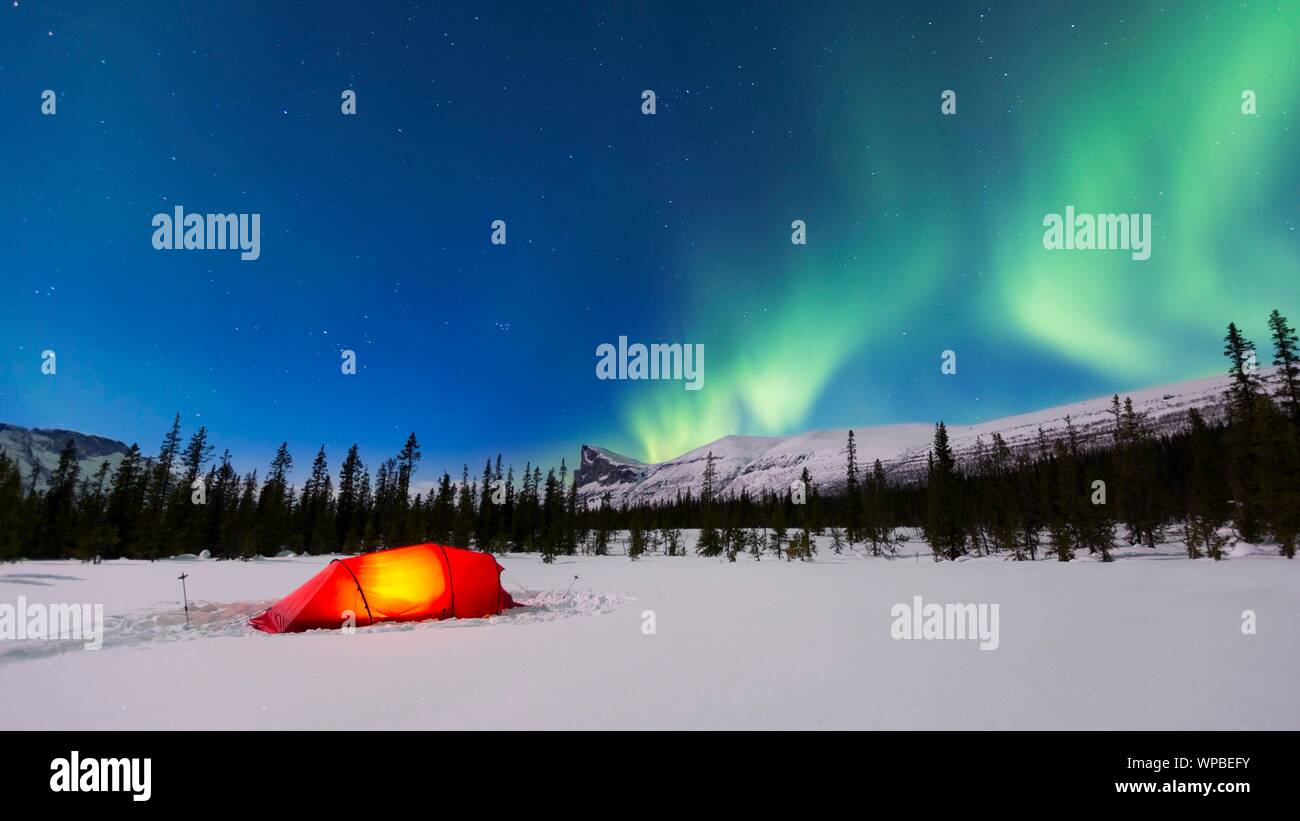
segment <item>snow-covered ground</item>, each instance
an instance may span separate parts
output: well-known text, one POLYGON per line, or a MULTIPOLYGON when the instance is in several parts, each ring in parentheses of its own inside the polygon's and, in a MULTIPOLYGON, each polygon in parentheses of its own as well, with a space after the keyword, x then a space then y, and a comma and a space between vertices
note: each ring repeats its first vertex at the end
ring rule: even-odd
POLYGON ((103 649, 91 651, 72 641, 0 641, 0 729, 167 728, 861 728, 1300 729, 1300 563, 1269 555, 1240 555, 1221 562, 1180 558, 1177 549, 1123 549, 1119 562, 1013 563, 996 557, 935 564, 916 543, 895 560, 830 555, 826 538, 814 563, 649 556, 635 563, 623 556, 562 558, 550 566, 529 555, 502 556, 505 586, 528 606, 491 619, 377 626, 356 631, 267 636, 245 627, 246 618, 312 576, 329 557, 298 557, 248 562, 189 561, 81 563, 65 561, 0 565, 0 602, 103 603, 107 624, 103 649), (912 641, 891 639, 891 607, 920 595, 925 603, 999 605, 999 647, 984 651, 972 640, 912 641), (186 628, 176 576, 187 573, 192 625, 186 628), (1242 634, 1246 609, 1257 618, 1257 634, 1242 634), (645 611, 653 611, 655 632, 647 636, 645 611))

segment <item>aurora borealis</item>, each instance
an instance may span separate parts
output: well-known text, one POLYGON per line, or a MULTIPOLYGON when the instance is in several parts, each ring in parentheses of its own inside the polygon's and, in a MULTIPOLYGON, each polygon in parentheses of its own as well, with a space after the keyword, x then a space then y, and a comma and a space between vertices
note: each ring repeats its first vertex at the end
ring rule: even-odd
POLYGON ((1268 310, 1300 318, 1300 133, 1300 2, 917 4, 710 4, 708 12, 650 4, 594 9, 480 4, 469 10, 351 4, 331 14, 244 6, 178 15, 169 4, 146 3, 131 11, 25 3, 0 8, 0 147, 10 162, 0 195, 4 356, 0 361, 0 421, 100 433, 153 448, 175 410, 255 467, 286 437, 301 466, 323 441, 335 464, 353 440, 373 462, 419 431, 428 475, 504 451, 509 462, 574 460, 583 441, 658 461, 730 433, 764 435, 903 421, 968 422, 1222 371, 1219 337, 1230 319, 1264 346, 1268 310), (262 213, 261 259, 152 251, 150 217, 176 207, 262 213), (705 345, 706 386, 596 380, 595 350, 619 337, 705 345), (1043 215, 1064 210, 1152 214, 1151 259, 1120 252, 1053 252, 1043 249, 1043 215), (339 349, 357 351, 358 375, 338 375, 339 349), (59 351, 60 375, 42 377, 39 352, 59 351), (339 116, 339 91, 357 89, 357 116, 339 116), (59 91, 58 115, 41 117, 39 93, 59 91), (509 222, 508 245, 489 244, 491 220, 509 222), (808 245, 791 245, 790 223, 806 220, 808 245), (940 374, 941 351, 957 352, 957 375, 940 374), (956 115, 940 114, 942 90, 957 92, 956 115), (645 88, 659 95, 654 116, 638 110, 645 88), (1242 114, 1242 91, 1255 92, 1258 113, 1242 114))
MULTIPOLYGON (((951 66, 956 53, 917 55, 907 49, 905 62, 930 64, 896 71, 885 101, 837 108, 818 128, 842 136, 831 153, 838 171, 810 229, 822 241, 783 255, 780 266, 749 259, 746 264, 781 271, 759 301, 722 338, 743 338, 734 366, 714 365, 711 402, 700 406, 670 390, 653 409, 633 411, 638 442, 653 459, 671 456, 703 441, 695 431, 786 434, 800 427, 857 424, 859 419, 911 420, 946 414, 965 422, 1085 396, 1215 373, 1222 369, 1217 340, 1231 318, 1262 340, 1267 310, 1300 299, 1300 157, 1294 124, 1300 81, 1300 5, 1268 3, 1228 12, 1202 4, 1200 14, 1089 12, 1022 27, 1001 20, 961 74, 957 115, 949 122, 939 117, 934 63, 951 66), (1040 243, 1042 217, 1067 205, 1150 212, 1157 223, 1154 257, 1138 265, 1127 255, 1047 254, 1040 243), (1244 88, 1274 99, 1273 116, 1244 116, 1239 109, 1244 88), (947 383, 938 373, 938 354, 948 347, 959 353, 959 379, 947 383), (863 410, 830 418, 817 412, 831 397, 863 410)), ((733 293, 719 289, 707 312, 728 315, 733 293)), ((869 77, 876 71, 867 63, 851 75, 869 77)))

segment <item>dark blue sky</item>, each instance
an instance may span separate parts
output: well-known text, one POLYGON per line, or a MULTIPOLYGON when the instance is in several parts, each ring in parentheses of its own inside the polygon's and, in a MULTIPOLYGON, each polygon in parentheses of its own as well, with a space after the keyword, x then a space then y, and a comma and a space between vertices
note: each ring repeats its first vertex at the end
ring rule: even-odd
POLYGON ((177 410, 188 432, 203 423, 244 469, 263 465, 286 438, 301 469, 323 442, 334 466, 356 440, 372 466, 416 430, 425 448, 423 479, 503 451, 510 462, 575 460, 582 441, 604 444, 644 458, 665 458, 729 432, 763 434, 897 421, 974 420, 1218 371, 1218 328, 1234 318, 1261 340, 1268 308, 1298 313, 1295 13, 1284 4, 1232 11, 1191 3, 1185 15, 1102 2, 1041 10, 1041 4, 732 4, 617 4, 605 12, 573 5, 489 4, 57 4, 0 5, 0 151, 7 164, 0 181, 0 421, 105 434, 153 450, 177 410), (1054 257, 1041 249, 1041 216, 1066 205, 1156 214, 1155 253, 1145 265, 1122 256, 1054 257), (595 380, 595 347, 623 335, 635 340, 704 343, 707 387, 595 380), (244 263, 235 252, 153 250, 151 218, 178 205, 194 211, 261 213, 261 259, 244 263), (1243 122, 1236 97, 1244 87, 1259 87, 1261 115, 1243 122), (790 220, 808 221, 809 245, 790 245, 790 220), (939 114, 939 93, 958 89, 958 115, 939 114), (959 352, 958 376, 938 373, 943 349, 959 352), (339 373, 342 348, 358 352, 358 376, 339 373), (508 245, 488 243, 493 219, 508 221, 508 245), (342 89, 358 91, 357 116, 339 113, 342 89), (40 115, 41 90, 57 91, 57 115, 40 115), (58 353, 58 375, 40 374, 43 349, 58 353), (644 88, 657 91, 657 114, 639 112, 644 88), (1206 170, 1206 156, 1229 168, 1222 177, 1206 170))

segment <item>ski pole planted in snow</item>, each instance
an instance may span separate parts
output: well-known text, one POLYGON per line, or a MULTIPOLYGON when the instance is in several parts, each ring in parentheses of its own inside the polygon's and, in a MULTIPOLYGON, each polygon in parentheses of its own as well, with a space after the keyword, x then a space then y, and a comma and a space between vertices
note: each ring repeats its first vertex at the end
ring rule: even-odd
POLYGON ((572 588, 574 583, 579 579, 579 576, 575 574, 572 581, 569 586, 566 590, 564 594, 566 598, 572 588))
POLYGON ((188 577, 187 574, 183 573, 177 578, 182 582, 183 600, 187 626, 189 626, 188 605, 187 595, 185 581, 188 577))

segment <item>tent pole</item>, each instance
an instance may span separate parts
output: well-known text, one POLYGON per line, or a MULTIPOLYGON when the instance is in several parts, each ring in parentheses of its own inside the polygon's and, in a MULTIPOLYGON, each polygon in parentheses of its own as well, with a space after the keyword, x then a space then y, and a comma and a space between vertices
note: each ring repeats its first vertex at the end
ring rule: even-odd
POLYGON ((337 562, 346 569, 356 585, 357 590, 361 595, 364 607, 365 607, 370 625, 374 625, 374 619, 369 607, 364 591, 355 575, 345 562, 339 559, 333 559, 331 563, 337 562))

